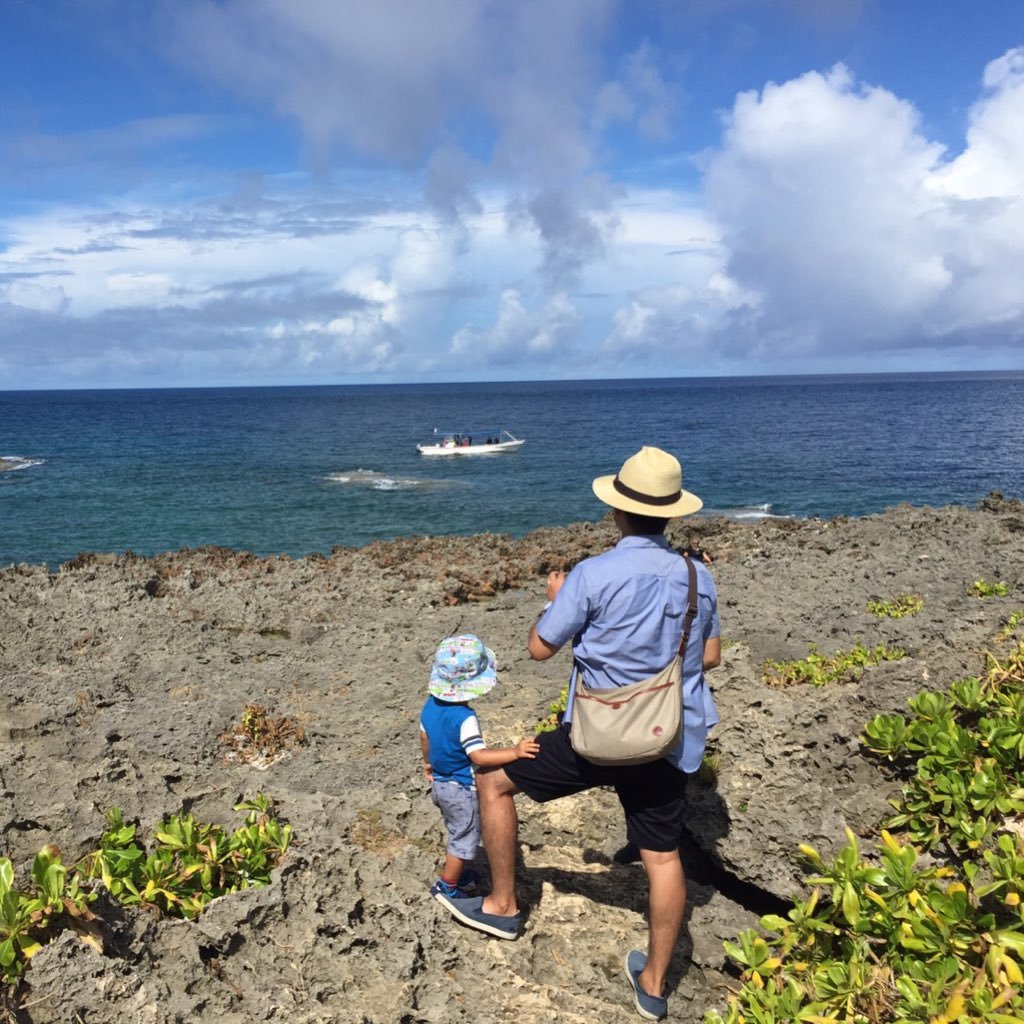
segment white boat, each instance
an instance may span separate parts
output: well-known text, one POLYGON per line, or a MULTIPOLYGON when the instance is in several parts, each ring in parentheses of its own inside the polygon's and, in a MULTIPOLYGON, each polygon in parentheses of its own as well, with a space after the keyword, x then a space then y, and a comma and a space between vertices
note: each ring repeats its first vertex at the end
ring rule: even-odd
POLYGON ((441 439, 431 444, 420 444, 416 446, 419 454, 434 456, 460 456, 497 454, 515 451, 525 443, 525 439, 518 439, 506 430, 494 431, 439 431, 435 429, 434 433, 441 439))

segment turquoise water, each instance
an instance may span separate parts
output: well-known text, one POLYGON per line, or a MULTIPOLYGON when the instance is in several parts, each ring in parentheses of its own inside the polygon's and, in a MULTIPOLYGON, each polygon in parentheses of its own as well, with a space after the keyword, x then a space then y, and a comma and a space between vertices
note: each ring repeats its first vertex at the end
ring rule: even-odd
POLYGON ((660 445, 682 458, 686 486, 704 498, 706 510, 740 517, 861 515, 904 501, 920 504, 974 503, 992 489, 1024 497, 1024 372, 967 374, 326 387, 52 392, 0 392, 0 457, 16 459, 19 469, 0 474, 0 565, 23 561, 55 565, 82 551, 135 551, 141 555, 211 543, 255 552, 299 555, 405 535, 496 531, 520 535, 537 527, 600 517, 604 510, 589 488, 592 477, 613 471, 642 444, 660 445), (503 426, 527 442, 515 455, 431 460, 416 454, 415 443, 431 440, 434 427, 487 433, 503 426))

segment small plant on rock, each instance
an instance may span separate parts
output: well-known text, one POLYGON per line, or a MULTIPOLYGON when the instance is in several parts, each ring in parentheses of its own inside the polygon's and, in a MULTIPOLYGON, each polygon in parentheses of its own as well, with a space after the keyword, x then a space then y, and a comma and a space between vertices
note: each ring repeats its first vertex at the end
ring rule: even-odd
POLYGON ((899 660, 907 656, 905 651, 880 645, 870 649, 858 642, 853 648, 847 651, 838 651, 832 656, 821 654, 813 644, 806 658, 792 661, 770 662, 765 665, 762 679, 770 686, 781 687, 805 683, 819 687, 840 680, 858 680, 864 669, 884 661, 899 660))
POLYGON ((889 600, 868 600, 867 609, 870 613, 880 617, 901 618, 915 615, 921 611, 924 605, 924 598, 917 594, 901 594, 889 600))
POLYGON ((94 918, 87 904, 95 897, 82 891, 77 874, 69 879, 58 849, 50 844, 38 852, 33 862, 31 888, 24 892, 16 890, 13 866, 9 859, 0 857, 0 972, 7 982, 14 983, 21 975, 27 960, 64 928, 73 927, 91 941, 96 942, 89 924, 94 918))
POLYGON ((288 750, 305 745, 307 741, 304 729, 295 719, 287 716, 273 717, 263 705, 249 704, 244 708, 240 721, 220 737, 221 741, 229 747, 229 757, 236 760, 268 764, 278 759, 288 750))
POLYGON ((976 579, 967 592, 982 599, 1007 596, 1009 592, 1009 586, 1004 582, 988 582, 983 579, 976 579))
POLYGON ((281 862, 292 840, 292 827, 277 820, 270 801, 260 793, 254 799, 237 804, 234 809, 248 812, 243 825, 229 835, 217 825, 197 822, 191 814, 176 814, 165 819, 155 831, 155 843, 149 852, 138 842, 135 825, 125 825, 120 809, 112 808, 107 815, 108 827, 101 838, 100 848, 81 863, 86 878, 100 878, 113 897, 125 905, 137 905, 170 916, 194 919, 213 898, 240 890, 269 884, 271 871, 281 862))
POLYGON ((1013 611, 1007 618, 1003 628, 997 636, 997 640, 1006 641, 1012 639, 1017 633, 1024 622, 1024 611, 1013 611))
POLYGON ((549 704, 548 715, 537 722, 534 727, 534 733, 551 732, 558 728, 567 706, 568 696, 568 685, 561 689, 558 700, 549 704))

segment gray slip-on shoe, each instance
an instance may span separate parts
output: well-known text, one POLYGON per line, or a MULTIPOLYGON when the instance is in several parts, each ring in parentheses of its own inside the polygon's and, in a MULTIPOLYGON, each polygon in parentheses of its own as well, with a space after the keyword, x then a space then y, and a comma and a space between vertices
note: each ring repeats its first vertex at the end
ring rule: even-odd
POLYGON ((624 964, 625 970, 631 986, 636 1009, 641 1016, 649 1020, 661 1020, 667 1016, 667 999, 647 993, 640 984, 639 976, 647 965, 647 956, 640 951, 632 950, 627 953, 624 964))
POLYGON ((485 912, 482 907, 483 897, 451 898, 443 893, 437 893, 436 900, 447 908, 456 919, 470 927, 502 939, 513 940, 518 937, 522 923, 521 915, 498 915, 485 912))

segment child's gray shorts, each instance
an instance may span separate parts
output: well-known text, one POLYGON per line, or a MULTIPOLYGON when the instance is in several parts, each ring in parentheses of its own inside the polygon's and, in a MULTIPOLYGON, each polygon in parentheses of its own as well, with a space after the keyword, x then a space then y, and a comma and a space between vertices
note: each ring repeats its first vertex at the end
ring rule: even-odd
POLYGON ((481 837, 478 798, 475 790, 452 781, 434 781, 431 791, 431 800, 440 808, 448 833, 449 840, 447 850, 451 855, 467 861, 475 858, 481 837))

